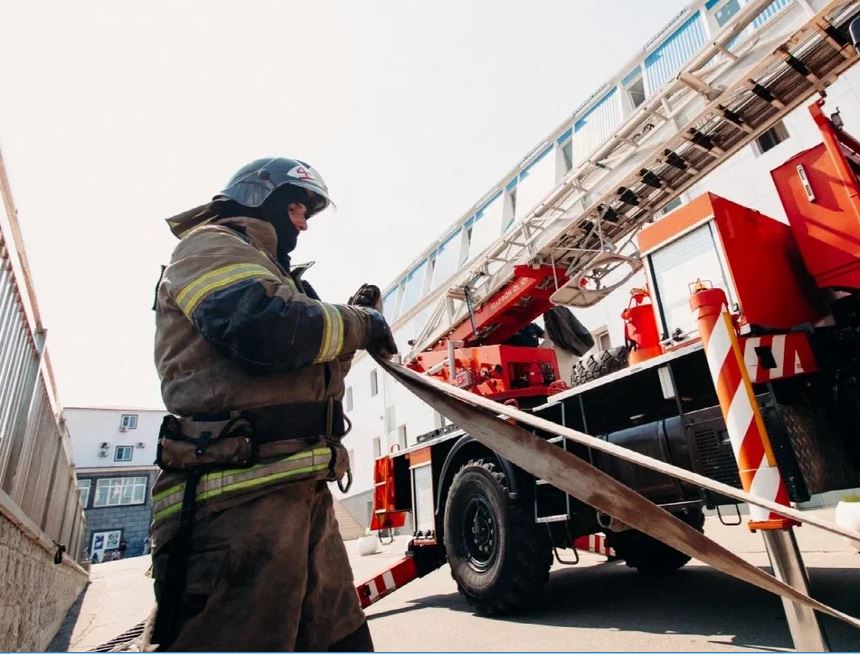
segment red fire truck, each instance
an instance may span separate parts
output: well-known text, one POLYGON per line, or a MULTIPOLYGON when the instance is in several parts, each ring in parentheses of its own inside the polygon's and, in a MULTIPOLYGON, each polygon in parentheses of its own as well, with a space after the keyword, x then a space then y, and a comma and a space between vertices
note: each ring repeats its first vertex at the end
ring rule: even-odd
MULTIPOLYGON (((827 116, 821 99, 808 108, 821 134, 821 144, 799 153, 772 171, 772 179, 789 221, 785 223, 708 192, 638 231, 636 248, 648 287, 634 290, 624 317, 627 346, 588 355, 577 363, 570 382, 561 379, 554 349, 530 342, 529 324, 543 314, 553 342, 581 355, 592 346, 588 333, 566 309, 552 308, 593 281, 566 268, 539 263, 518 265, 507 284, 471 307, 467 318, 408 362, 409 367, 501 402, 513 403, 553 421, 740 488, 738 470, 689 301, 692 284, 709 284, 726 291, 746 363, 791 501, 806 501, 812 493, 858 486, 860 466, 860 272, 860 143, 843 130, 838 114, 827 116)), ((418 444, 376 460, 373 529, 406 529, 408 515, 413 533, 408 556, 392 569, 358 587, 365 605, 448 562, 461 594, 481 612, 504 613, 523 607, 543 589, 554 555, 559 561, 574 560, 576 539, 602 532, 617 556, 643 573, 662 573, 682 567, 689 558, 654 539, 620 524, 511 464, 452 424, 418 438, 418 444)), ((703 507, 724 507, 732 501, 556 437, 550 440, 584 458, 696 528, 704 527, 703 507)), ((662 153, 660 169, 642 169, 640 187, 619 189, 617 203, 604 206, 604 216, 616 213, 616 224, 648 201, 648 188, 683 187, 684 176, 703 167, 691 151, 662 153)), ((719 147, 719 132, 707 137, 712 147, 719 147)))

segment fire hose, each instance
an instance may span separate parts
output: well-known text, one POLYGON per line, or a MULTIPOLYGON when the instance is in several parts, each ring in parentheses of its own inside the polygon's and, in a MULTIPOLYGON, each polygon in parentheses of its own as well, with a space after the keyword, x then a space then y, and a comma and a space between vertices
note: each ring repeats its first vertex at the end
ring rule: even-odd
POLYGON ((572 453, 547 442, 524 426, 567 438, 588 447, 746 503, 762 507, 784 516, 860 542, 860 535, 822 519, 748 493, 704 476, 619 446, 506 405, 501 404, 393 363, 374 357, 379 365, 419 398, 469 433, 472 437, 536 478, 544 480, 573 497, 633 528, 730 576, 843 621, 860 630, 860 620, 837 610, 784 583, 736 555, 636 492, 572 453))

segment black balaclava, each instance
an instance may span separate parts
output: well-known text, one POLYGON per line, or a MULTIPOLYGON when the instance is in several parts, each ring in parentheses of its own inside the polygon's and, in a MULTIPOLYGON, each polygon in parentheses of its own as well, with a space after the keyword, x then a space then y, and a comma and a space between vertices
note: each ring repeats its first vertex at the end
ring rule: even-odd
POLYGON ((288 272, 290 268, 290 254, 297 246, 298 231, 289 218, 288 205, 294 202, 305 203, 304 192, 300 189, 286 185, 275 190, 260 207, 247 207, 230 200, 220 200, 213 202, 213 210, 222 218, 247 216, 264 220, 272 224, 276 231, 277 243, 277 260, 288 272))
POLYGON ((289 218, 288 207, 292 202, 305 203, 305 195, 304 190, 287 185, 277 189, 270 195, 259 209, 260 213, 259 217, 269 222, 274 226, 277 237, 277 257, 279 262, 286 270, 290 270, 290 254, 297 246, 298 230, 289 218))

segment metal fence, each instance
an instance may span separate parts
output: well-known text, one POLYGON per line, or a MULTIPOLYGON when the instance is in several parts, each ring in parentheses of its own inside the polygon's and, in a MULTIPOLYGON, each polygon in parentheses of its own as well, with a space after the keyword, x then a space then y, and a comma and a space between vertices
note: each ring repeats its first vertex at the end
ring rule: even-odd
POLYGON ((18 523, 26 525, 43 544, 52 542, 66 546, 69 558, 80 561, 85 520, 78 493, 69 434, 63 420, 45 344, 46 331, 41 322, 3 160, 0 153, 0 192, 4 208, 0 215, 0 506, 18 523))

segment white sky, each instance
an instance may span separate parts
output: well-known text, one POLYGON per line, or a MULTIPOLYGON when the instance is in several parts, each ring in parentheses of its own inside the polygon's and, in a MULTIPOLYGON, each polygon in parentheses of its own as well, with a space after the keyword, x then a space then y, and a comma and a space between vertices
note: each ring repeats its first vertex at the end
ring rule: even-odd
POLYGON ((280 155, 306 159, 323 174, 340 209, 334 220, 315 222, 301 240, 293 261, 317 260, 308 278, 327 301, 344 302, 362 281, 386 286, 423 248, 505 174, 532 147, 633 56, 669 20, 687 4, 682 0, 480 0, 392 0, 197 2, 0 2, 0 138, 42 312, 62 402, 67 406, 162 407, 152 356, 154 314, 150 309, 160 264, 167 262, 175 242, 162 219, 208 200, 240 165, 261 156, 280 155))

